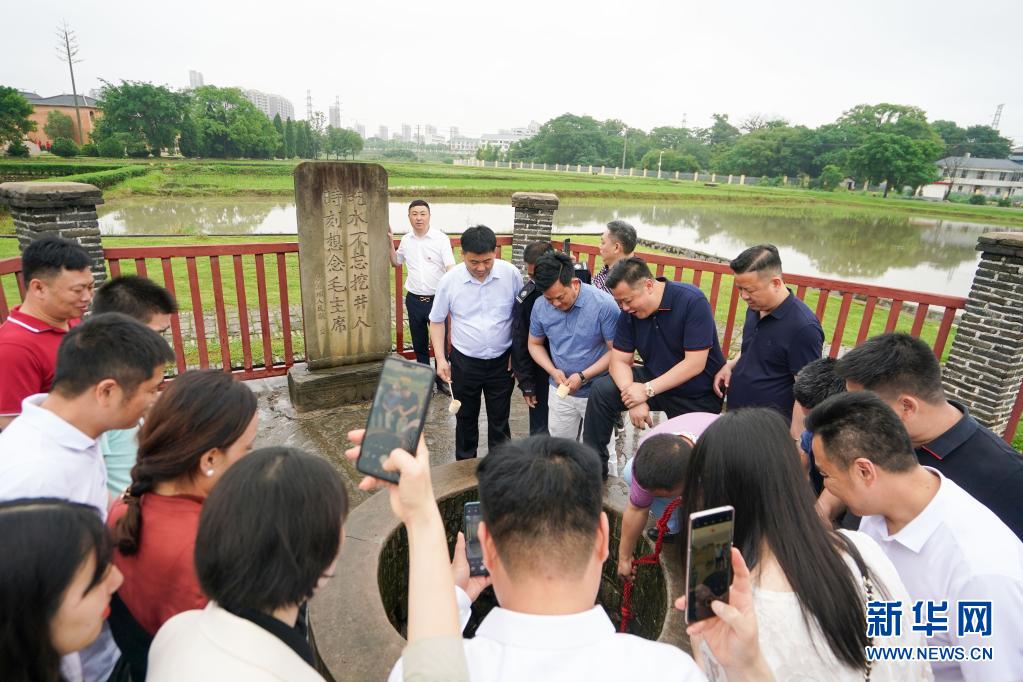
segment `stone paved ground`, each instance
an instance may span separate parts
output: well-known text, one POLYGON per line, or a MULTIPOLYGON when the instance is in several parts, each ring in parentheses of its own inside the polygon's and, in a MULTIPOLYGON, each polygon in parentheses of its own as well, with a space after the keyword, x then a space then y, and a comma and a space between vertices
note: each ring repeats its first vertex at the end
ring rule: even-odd
MULTIPOLYGON (((348 488, 353 507, 365 500, 368 495, 355 487, 360 476, 353 466, 343 456, 348 430, 365 427, 370 404, 366 402, 347 405, 342 407, 299 414, 291 406, 285 377, 246 382, 258 396, 260 421, 255 447, 282 445, 298 447, 325 457, 337 467, 348 488)), ((430 406, 425 435, 433 465, 454 462, 454 441, 455 419, 448 411, 449 399, 441 394, 435 394, 430 406)), ((528 412, 517 389, 513 397, 510 424, 513 437, 528 436, 528 412)), ((617 450, 620 470, 635 451, 636 433, 630 424, 618 437, 617 450)), ((484 407, 481 411, 480 428, 482 439, 480 455, 486 454, 486 420, 484 407)), ((664 417, 663 413, 655 413, 655 419, 664 417)))

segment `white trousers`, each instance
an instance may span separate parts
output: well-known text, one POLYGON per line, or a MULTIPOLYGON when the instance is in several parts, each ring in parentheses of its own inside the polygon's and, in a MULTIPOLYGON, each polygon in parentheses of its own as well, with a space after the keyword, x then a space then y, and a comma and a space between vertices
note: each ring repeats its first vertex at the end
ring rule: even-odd
MULTIPOLYGON (((569 395, 563 398, 558 396, 556 388, 548 383, 549 390, 548 405, 548 429, 551 436, 560 437, 581 441, 582 437, 582 430, 588 398, 569 395)), ((614 451, 614 438, 608 443, 609 463, 609 475, 618 476, 617 463, 617 458, 614 451)))

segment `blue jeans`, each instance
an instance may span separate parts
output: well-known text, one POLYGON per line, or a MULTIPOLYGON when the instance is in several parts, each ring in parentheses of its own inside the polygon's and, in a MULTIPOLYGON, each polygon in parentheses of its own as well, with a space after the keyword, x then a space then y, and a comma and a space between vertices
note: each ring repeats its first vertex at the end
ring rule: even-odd
MULTIPOLYGON (((672 502, 673 498, 665 497, 655 497, 650 508, 650 513, 654 516, 655 520, 659 520, 667 506, 672 502)), ((676 509, 669 519, 668 526, 669 533, 678 533, 680 530, 680 509, 676 509)), ((632 470, 635 456, 626 463, 623 470, 622 477, 631 488, 633 481, 633 477, 632 470)))

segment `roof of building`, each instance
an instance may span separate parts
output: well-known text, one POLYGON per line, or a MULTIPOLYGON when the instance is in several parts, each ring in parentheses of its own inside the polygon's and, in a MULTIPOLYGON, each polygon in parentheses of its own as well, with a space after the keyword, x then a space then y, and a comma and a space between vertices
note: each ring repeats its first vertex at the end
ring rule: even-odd
POLYGON ((959 169, 994 170, 1001 171, 1020 171, 1020 164, 1008 159, 979 158, 975 157, 959 156, 954 157, 947 157, 936 162, 942 166, 953 166, 959 169))
MULTIPOLYGON (((46 106, 64 106, 71 107, 75 106, 75 97, 71 94, 64 94, 48 97, 42 97, 36 93, 24 91, 19 93, 28 100, 30 104, 46 106)), ((99 100, 83 95, 78 95, 78 102, 79 106, 92 107, 97 107, 99 100)))

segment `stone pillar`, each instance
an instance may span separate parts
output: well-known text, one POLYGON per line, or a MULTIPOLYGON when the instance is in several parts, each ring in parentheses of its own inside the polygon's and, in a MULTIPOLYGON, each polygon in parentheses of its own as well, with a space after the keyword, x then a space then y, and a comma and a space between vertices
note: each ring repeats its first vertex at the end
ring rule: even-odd
POLYGON ((699 180, 699 171, 697 170, 698 171, 694 171, 694 176, 693 180, 694 182, 698 182, 699 180))
POLYGON ((514 208, 514 221, 512 255, 512 263, 525 274, 525 265, 522 259, 525 246, 530 242, 540 240, 550 240, 554 214, 560 204, 557 195, 546 193, 517 192, 512 195, 512 204, 514 208))
POLYGON ((745 183, 745 178, 746 178, 745 174, 741 174, 740 177, 739 183, 740 185, 744 185, 745 183))
POLYGON ((716 182, 716 173, 711 173, 710 180, 711 184, 712 183, 716 182))
POLYGON ((732 174, 729 174, 728 177, 727 182, 728 184, 732 184, 732 180, 733 178, 732 174))
POLYGON ((95 283, 99 284, 106 279, 105 262, 95 206, 104 202, 101 190, 90 184, 71 182, 10 182, 0 184, 0 204, 7 204, 12 215, 20 250, 24 250, 30 242, 45 235, 52 234, 79 243, 92 257, 92 271, 95 283))
POLYGON ((1023 377, 1023 232, 990 232, 979 237, 977 248, 982 254, 943 374, 945 387, 950 396, 968 405, 972 415, 999 435, 1004 431, 1023 377))
POLYGON ((389 260, 387 174, 379 164, 307 162, 298 165, 294 172, 299 244, 303 318, 307 364, 289 370, 289 391, 293 405, 299 411, 337 406, 372 398, 381 367, 381 361, 391 350, 390 284, 394 273, 389 260))

